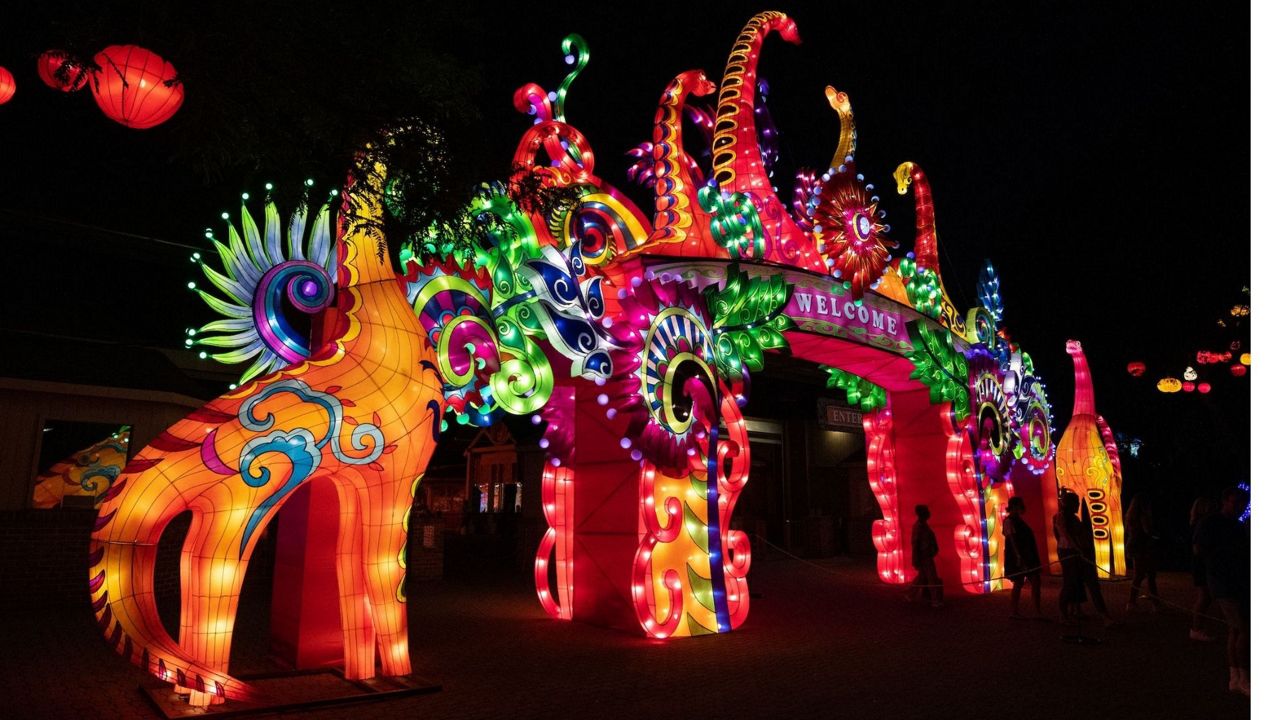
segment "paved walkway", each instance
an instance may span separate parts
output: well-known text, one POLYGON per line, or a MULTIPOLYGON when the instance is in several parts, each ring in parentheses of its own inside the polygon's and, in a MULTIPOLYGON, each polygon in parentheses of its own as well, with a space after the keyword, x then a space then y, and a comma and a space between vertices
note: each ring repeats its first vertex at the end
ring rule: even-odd
MULTIPOLYGON (((1104 641, 1096 645, 1064 644, 1058 623, 1009 620, 1006 593, 989 598, 950 594, 942 610, 904 603, 901 590, 878 585, 866 561, 828 561, 817 566, 781 557, 757 562, 751 573, 752 609, 745 629, 728 635, 663 643, 575 623, 554 622, 544 616, 524 578, 439 582, 419 587, 410 600, 412 654, 416 671, 441 679, 443 693, 309 712, 307 718, 607 718, 760 717, 971 718, 1010 715, 1039 718, 1117 717, 1187 719, 1248 717, 1249 700, 1226 693, 1225 645, 1190 643, 1186 617, 1173 613, 1140 615, 1106 631, 1096 622, 1085 630, 1104 641)), ((73 608, 5 609, 0 618, 0 715, 16 718, 154 718, 136 687, 148 677, 112 654, 97 635, 87 604, 73 608)), ((265 671, 266 601, 250 596, 241 607, 232 671, 265 671)), ((1190 590, 1186 575, 1163 575, 1165 597, 1189 606, 1190 590)), ((1122 611, 1126 588, 1109 585, 1106 594, 1116 612, 1122 611)), ((1045 609, 1056 609, 1056 587, 1051 580, 1045 594, 1045 609)))

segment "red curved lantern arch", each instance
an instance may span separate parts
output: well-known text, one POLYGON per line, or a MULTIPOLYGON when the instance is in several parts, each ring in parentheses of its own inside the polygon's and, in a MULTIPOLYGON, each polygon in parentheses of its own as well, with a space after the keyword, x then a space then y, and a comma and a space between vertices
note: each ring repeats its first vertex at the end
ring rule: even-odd
POLYGON ((11 72, 4 67, 0 67, 0 106, 6 103, 12 98, 16 91, 16 83, 11 72))
POLYGON ((98 69, 93 78, 92 89, 97 104, 108 117, 130 128, 147 129, 165 122, 175 114, 183 102, 184 92, 173 65, 149 50, 131 45, 109 46, 94 56, 98 69))
POLYGON ((43 82, 51 88, 64 92, 75 92, 81 90, 88 82, 90 75, 89 68, 74 56, 66 51, 50 49, 40 55, 37 61, 37 73, 43 82))

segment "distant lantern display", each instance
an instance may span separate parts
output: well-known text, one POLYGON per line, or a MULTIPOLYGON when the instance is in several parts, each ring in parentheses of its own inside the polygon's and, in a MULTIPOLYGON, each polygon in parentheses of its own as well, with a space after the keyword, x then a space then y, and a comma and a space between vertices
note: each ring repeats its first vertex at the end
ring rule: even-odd
POLYGON ((1200 382, 1197 388, 1200 393, 1205 394, 1209 393, 1211 390, 1211 385, 1207 382, 1200 382))
POLYGON ((1247 366, 1251 365, 1251 353, 1244 353, 1239 357, 1240 364, 1247 366))
POLYGON ((147 129, 165 122, 175 114, 183 102, 184 91, 174 66, 153 52, 136 46, 119 45, 108 47, 95 55, 94 60, 99 69, 94 75, 92 86, 94 97, 104 114, 117 122, 134 129, 147 129))
POLYGON ((1231 308, 1230 313, 1232 317, 1244 317, 1250 315, 1250 309, 1248 305, 1237 304, 1231 308))
POLYGON ((90 75, 89 68, 74 56, 66 51, 58 50, 47 50, 38 57, 37 64, 37 73, 43 82, 51 88, 65 92, 73 92, 81 90, 88 82, 90 75))
POLYGON ((1145 363, 1140 361, 1135 361, 1128 364, 1127 369, 1130 375, 1134 377, 1142 377, 1145 373, 1147 368, 1145 363))
POLYGON ((1173 377, 1164 377, 1157 384, 1157 388, 1160 392, 1167 393, 1178 393, 1182 388, 1182 382, 1173 377))
POLYGON ((1185 370, 1183 374, 1183 379, 1187 381, 1194 381, 1198 379, 1198 374, 1194 368, 1189 365, 1185 370))
POLYGON ((0 67, 0 105, 7 103, 14 95, 16 91, 16 83, 11 72, 4 67, 0 67))
POLYGON ((1246 374, 1248 369, 1246 365, 1242 363, 1238 363, 1231 366, 1230 371, 1233 376, 1242 377, 1246 374))
POLYGON ((1230 349, 1233 351, 1238 351, 1241 346, 1240 340, 1235 340, 1230 343, 1230 349))
POLYGON ((1182 383, 1182 392, 1193 392, 1196 388, 1196 383, 1187 381, 1182 383))

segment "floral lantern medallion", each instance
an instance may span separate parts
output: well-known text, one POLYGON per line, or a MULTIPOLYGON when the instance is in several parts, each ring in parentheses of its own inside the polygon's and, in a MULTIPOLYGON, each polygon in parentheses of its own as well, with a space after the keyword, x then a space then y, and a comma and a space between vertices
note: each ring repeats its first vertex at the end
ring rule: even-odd
POLYGON ((14 95, 16 91, 16 83, 11 72, 4 67, 0 67, 0 105, 7 103, 14 95))
POLYGON ((184 92, 173 65, 151 51, 136 46, 119 45, 108 47, 94 56, 98 69, 93 78, 92 89, 95 100, 104 114, 117 122, 134 129, 147 129, 165 122, 175 114, 183 102, 184 92))

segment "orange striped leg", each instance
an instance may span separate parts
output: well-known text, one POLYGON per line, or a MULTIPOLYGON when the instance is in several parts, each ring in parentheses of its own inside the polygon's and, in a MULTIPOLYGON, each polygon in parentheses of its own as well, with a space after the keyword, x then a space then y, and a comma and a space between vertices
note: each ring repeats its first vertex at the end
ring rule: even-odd
MULTIPOLYGON (((240 593, 251 545, 247 547, 245 558, 240 558, 240 543, 248 515, 248 510, 230 508, 216 511, 194 509, 192 525, 185 542, 181 559, 182 604, 180 630, 180 647, 197 663, 223 673, 228 671, 232 637, 240 593)), ((224 698, 210 693, 191 691, 189 702, 193 707, 224 703, 224 698)))
MULTIPOLYGON (((345 678, 354 680, 372 678, 375 674, 375 642, 374 629, 367 596, 363 560, 363 532, 360 519, 360 494, 350 482, 334 478, 338 490, 340 514, 336 558, 339 594, 339 604, 344 640, 344 658, 345 678)), ((360 481, 356 475, 352 480, 360 481)))
POLYGON ((418 473, 400 480, 371 485, 363 495, 361 514, 364 538, 364 565, 366 586, 381 662, 381 674, 388 676, 408 675, 411 671, 407 639, 407 618, 405 601, 401 592, 406 573, 404 554, 407 535, 404 524, 412 500, 409 490, 418 473))

